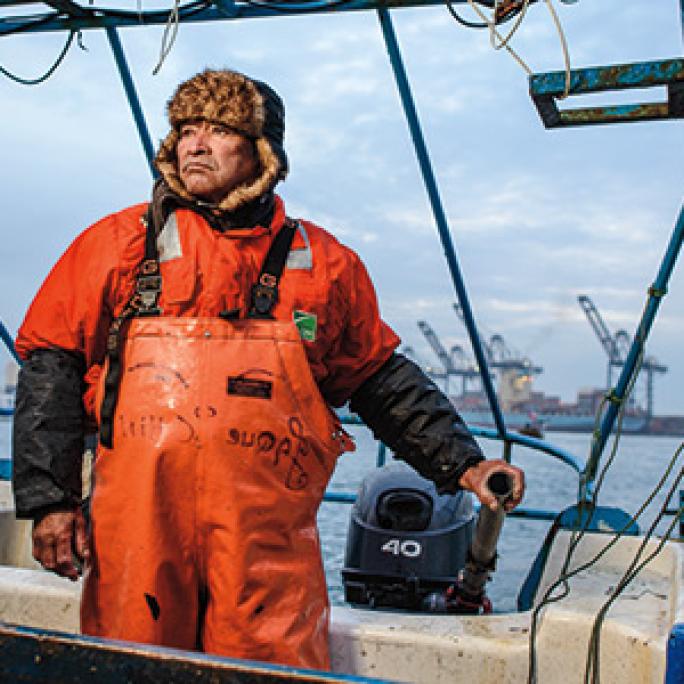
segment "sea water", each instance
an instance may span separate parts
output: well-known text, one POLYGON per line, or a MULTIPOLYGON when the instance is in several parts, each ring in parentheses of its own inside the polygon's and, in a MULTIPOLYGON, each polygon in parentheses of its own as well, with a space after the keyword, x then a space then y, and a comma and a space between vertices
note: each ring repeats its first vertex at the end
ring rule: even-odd
MULTIPOLYGON (((616 456, 605 478, 598 501, 601 505, 619 507, 631 514, 636 512, 658 482, 682 440, 678 438, 628 435, 621 438, 616 456)), ((550 526, 550 522, 510 516, 505 521, 498 547, 497 569, 487 590, 497 612, 515 610, 518 592, 550 526)), ((578 478, 574 470, 548 455, 528 449, 514 447, 513 462, 525 471, 527 490, 523 505, 531 508, 560 510, 577 502, 578 478)), ((343 566, 350 505, 323 502, 319 515, 319 525, 329 592, 332 603, 340 605, 344 603, 341 570, 343 566)), ((355 493, 362 479, 376 464, 377 444, 367 430, 359 425, 349 428, 357 447, 356 452, 344 454, 340 459, 330 485, 331 491, 355 493)), ((567 433, 548 433, 547 440, 584 461, 588 454, 591 436, 587 434, 567 433)), ((646 530, 656 516, 664 501, 666 492, 681 468, 684 457, 680 456, 664 487, 645 511, 640 521, 641 530, 646 530)), ((8 457, 10 450, 10 421, 0 417, 0 458, 8 457)), ((490 440, 478 440, 489 458, 501 457, 501 444, 490 440)), ((667 519, 656 528, 661 534, 672 517, 667 519)), ((609 442, 604 458, 608 456, 613 443, 609 442)), ((679 503, 676 494, 673 508, 679 503)))

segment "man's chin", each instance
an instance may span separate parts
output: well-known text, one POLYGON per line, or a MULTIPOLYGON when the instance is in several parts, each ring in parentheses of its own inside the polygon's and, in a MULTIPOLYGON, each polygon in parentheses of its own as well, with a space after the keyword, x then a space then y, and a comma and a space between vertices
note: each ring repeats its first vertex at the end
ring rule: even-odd
POLYGON ((189 179, 183 181, 183 184, 188 193, 199 199, 210 201, 214 193, 215 189, 213 185, 209 183, 203 182, 199 179, 189 179))

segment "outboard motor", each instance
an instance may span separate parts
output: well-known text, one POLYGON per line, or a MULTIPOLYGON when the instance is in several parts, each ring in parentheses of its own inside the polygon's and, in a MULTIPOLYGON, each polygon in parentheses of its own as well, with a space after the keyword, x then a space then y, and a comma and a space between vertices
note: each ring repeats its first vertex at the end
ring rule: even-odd
POLYGON ((476 518, 471 495, 462 491, 452 495, 438 495, 434 483, 423 478, 403 463, 392 463, 371 472, 363 481, 351 513, 344 567, 342 573, 346 601, 352 604, 438 612, 449 611, 448 596, 465 564, 476 518))

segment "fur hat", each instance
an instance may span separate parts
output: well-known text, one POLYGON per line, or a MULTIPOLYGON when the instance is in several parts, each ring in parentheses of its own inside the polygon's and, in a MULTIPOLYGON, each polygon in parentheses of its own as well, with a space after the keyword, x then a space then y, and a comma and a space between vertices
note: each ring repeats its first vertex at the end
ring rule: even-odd
POLYGON ((254 140, 261 172, 254 181, 235 187, 219 204, 218 208, 225 211, 232 211, 270 191, 288 172, 288 161, 283 147, 284 129, 284 106, 278 94, 266 84, 231 70, 213 70, 207 69, 181 84, 167 104, 167 113, 172 129, 161 145, 155 160, 155 165, 172 190, 185 199, 193 199, 184 186, 178 173, 176 151, 181 125, 191 120, 202 120, 224 124, 254 140))

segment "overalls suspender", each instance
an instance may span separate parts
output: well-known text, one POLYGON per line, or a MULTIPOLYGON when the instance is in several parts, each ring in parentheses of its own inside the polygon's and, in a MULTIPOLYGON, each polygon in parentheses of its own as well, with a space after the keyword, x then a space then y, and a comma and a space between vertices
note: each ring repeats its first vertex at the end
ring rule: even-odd
MULTIPOLYGON (((162 314, 158 304, 162 283, 157 245, 157 238, 151 217, 150 209, 142 220, 146 227, 145 250, 144 257, 137 269, 134 293, 121 312, 112 322, 108 333, 106 349, 107 369, 104 386, 104 394, 101 407, 99 432, 101 444, 109 449, 113 447, 113 421, 117 403, 122 372, 121 346, 122 328, 127 321, 136 316, 157 316, 162 314)), ((247 318, 273 319, 272 310, 278 300, 278 286, 298 224, 294 219, 286 218, 283 226, 274 239, 265 257, 258 280, 251 288, 247 318)), ((238 319, 240 310, 220 312, 220 316, 227 320, 238 319)))

